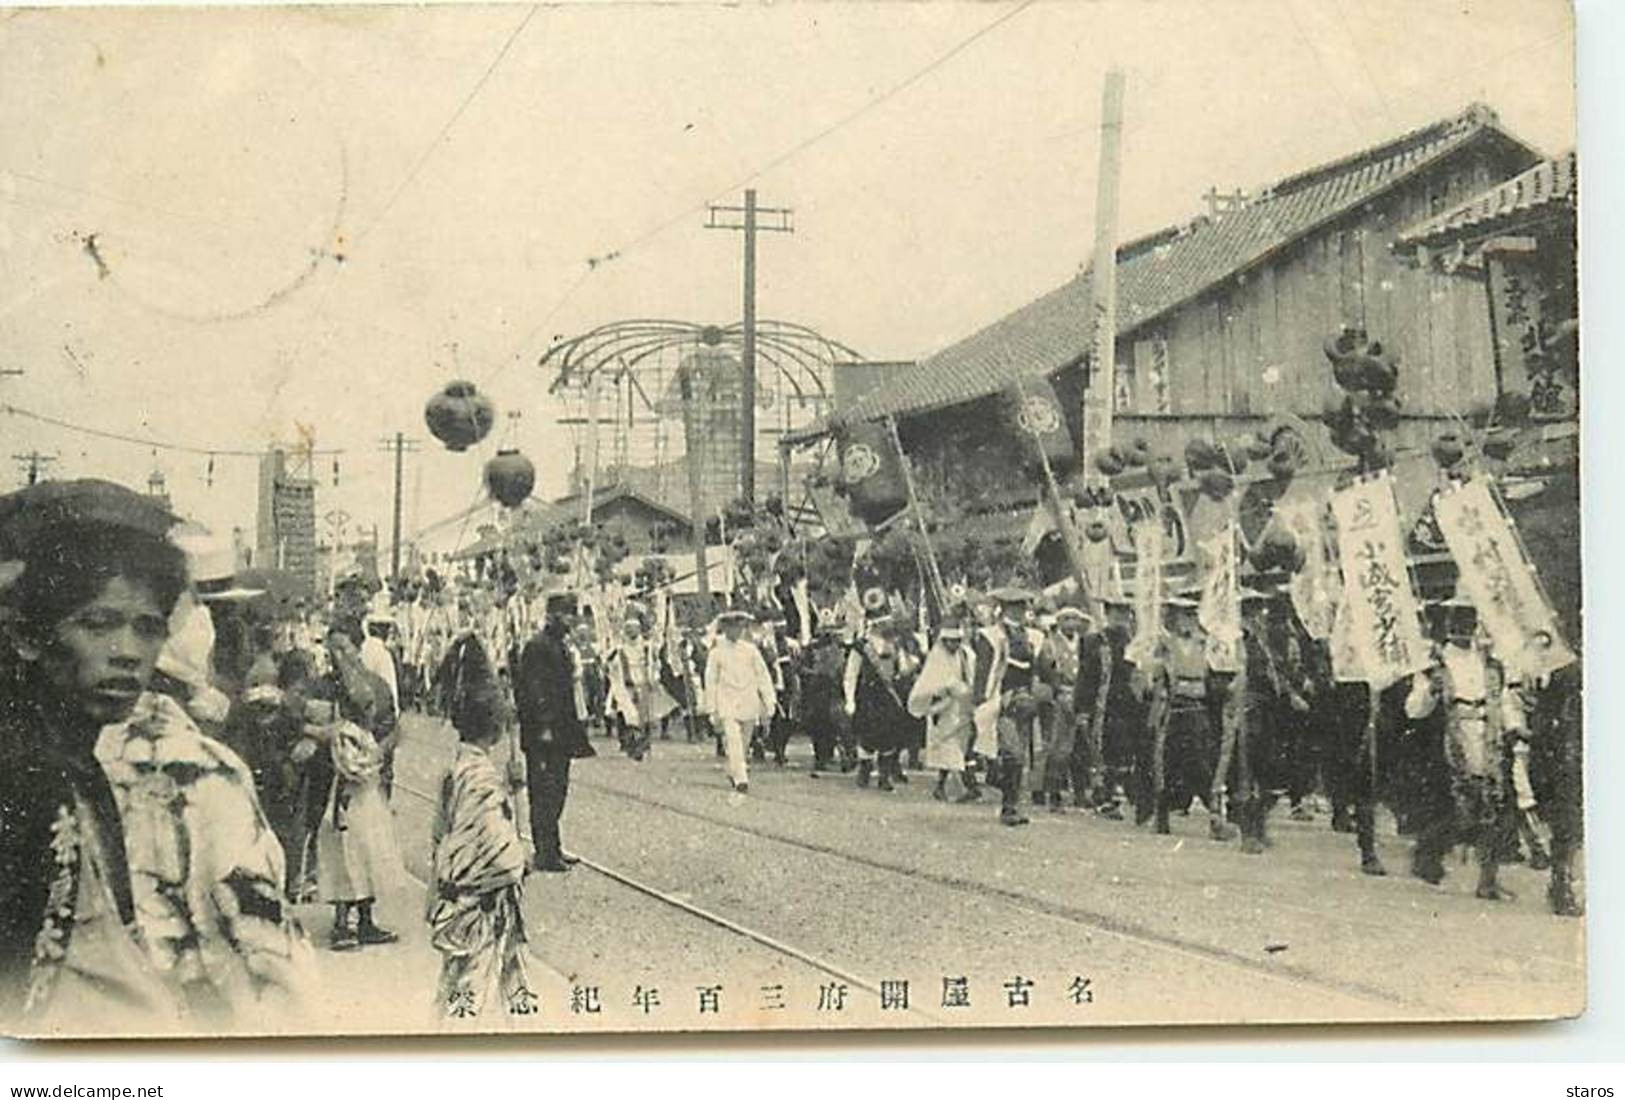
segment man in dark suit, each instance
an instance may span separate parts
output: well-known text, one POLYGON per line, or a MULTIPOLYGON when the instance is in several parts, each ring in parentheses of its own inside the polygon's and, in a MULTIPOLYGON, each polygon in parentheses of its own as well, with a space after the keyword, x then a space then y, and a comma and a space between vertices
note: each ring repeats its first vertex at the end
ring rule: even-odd
POLYGON ((583 691, 576 673, 578 659, 568 639, 578 613, 574 595, 556 594, 548 599, 542 630, 523 647, 513 685, 526 767, 532 832, 538 870, 564 873, 575 860, 563 855, 558 824, 567 798, 571 760, 595 755, 586 738, 583 691))

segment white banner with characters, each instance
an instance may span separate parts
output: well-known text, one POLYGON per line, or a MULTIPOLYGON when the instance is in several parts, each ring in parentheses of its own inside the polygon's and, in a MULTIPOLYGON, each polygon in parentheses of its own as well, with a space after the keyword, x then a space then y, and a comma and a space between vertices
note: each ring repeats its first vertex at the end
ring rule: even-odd
POLYGON ((1439 494, 1433 505, 1439 528, 1460 572, 1458 587, 1472 602, 1496 652, 1509 671, 1528 678, 1541 678, 1577 659, 1560 636, 1555 612, 1541 591, 1534 571, 1519 545, 1509 519, 1491 494, 1487 479, 1480 477, 1439 494))
POLYGON ((1205 572, 1197 618, 1206 634, 1208 666, 1216 672, 1239 672, 1243 661, 1236 525, 1233 520, 1208 538, 1201 546, 1201 559, 1205 572))
POLYGON ((1134 599, 1136 618, 1135 633, 1127 648, 1125 659, 1143 668, 1153 655, 1162 629, 1162 605, 1164 597, 1164 532, 1162 523, 1155 518, 1135 523, 1132 528, 1136 559, 1134 599))
POLYGON ((1381 689, 1427 666, 1430 651, 1422 636, 1416 598, 1406 566, 1405 552, 1391 476, 1387 472, 1363 479, 1333 495, 1331 503, 1337 531, 1343 582, 1343 611, 1346 616, 1338 625, 1345 626, 1359 666, 1367 683, 1381 689))

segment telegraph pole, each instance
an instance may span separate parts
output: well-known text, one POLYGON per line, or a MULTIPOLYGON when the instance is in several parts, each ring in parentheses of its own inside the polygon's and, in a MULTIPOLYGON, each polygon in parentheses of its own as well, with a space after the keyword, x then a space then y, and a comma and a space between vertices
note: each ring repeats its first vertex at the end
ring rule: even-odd
POLYGON ((706 542, 706 509, 704 505, 701 459, 695 413, 693 388, 694 374, 692 370, 679 368, 678 378, 685 426, 685 457, 690 491, 692 536, 694 545, 697 590, 704 607, 708 612, 710 592, 706 542))
POLYGON ((756 324, 755 279, 756 234, 758 230, 793 233, 792 209, 758 207, 755 189, 746 189, 743 207, 710 205, 706 228, 742 230, 744 237, 743 277, 742 390, 742 410, 741 495, 747 506, 755 504, 756 324))
POLYGON ((1116 244, 1124 86, 1124 75, 1120 69, 1109 69, 1104 80, 1091 285, 1091 329, 1090 372, 1084 394, 1081 441, 1083 466, 1086 480, 1098 481, 1090 456, 1111 446, 1115 393, 1116 320, 1116 244))
MULTIPOLYGON (((394 486, 392 540, 390 567, 390 579, 392 584, 399 583, 402 522, 403 488, 403 454, 417 450, 418 441, 405 438, 403 433, 397 431, 393 438, 382 441, 381 445, 384 450, 394 452, 394 486)), ((377 529, 374 525, 374 547, 377 542, 377 529)))
POLYGON ((13 459, 21 464, 25 473, 27 485, 32 486, 38 482, 46 467, 58 460, 55 456, 47 455, 36 450, 32 450, 25 454, 13 454, 13 459))

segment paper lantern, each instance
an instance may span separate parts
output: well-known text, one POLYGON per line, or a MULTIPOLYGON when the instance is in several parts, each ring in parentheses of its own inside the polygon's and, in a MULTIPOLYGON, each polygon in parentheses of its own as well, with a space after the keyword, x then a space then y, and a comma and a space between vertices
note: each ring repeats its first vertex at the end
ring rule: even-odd
POLYGON ((1448 430, 1437 435, 1431 445, 1432 454, 1436 462, 1442 467, 1447 469, 1453 467, 1465 457, 1466 446, 1460 432, 1453 430, 1448 430))
POLYGON ((487 464, 485 470, 485 483, 492 496, 505 506, 511 508, 516 507, 529 497, 535 485, 535 468, 530 460, 514 449, 506 449, 498 452, 487 464))
POLYGON ((430 432, 450 450, 460 452, 484 438, 494 425, 494 407, 489 398, 479 393, 473 383, 459 380, 451 383, 429 400, 425 407, 425 420, 430 432))

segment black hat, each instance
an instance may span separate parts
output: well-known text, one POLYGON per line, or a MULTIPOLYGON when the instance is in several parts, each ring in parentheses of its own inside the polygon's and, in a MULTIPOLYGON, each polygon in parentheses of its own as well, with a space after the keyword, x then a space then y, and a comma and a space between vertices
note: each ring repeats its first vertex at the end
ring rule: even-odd
POLYGON ((0 592, 6 589, 22 575, 27 560, 45 536, 64 529, 93 527, 119 529, 163 540, 180 521, 153 498, 108 481, 94 479, 42 482, 0 496, 0 592))
POLYGON ((180 520, 152 497, 98 478, 66 481, 44 481, 0 497, 0 560, 25 558, 38 538, 48 531, 67 526, 101 526, 126 529, 159 538, 165 537, 180 520))

